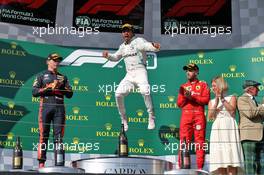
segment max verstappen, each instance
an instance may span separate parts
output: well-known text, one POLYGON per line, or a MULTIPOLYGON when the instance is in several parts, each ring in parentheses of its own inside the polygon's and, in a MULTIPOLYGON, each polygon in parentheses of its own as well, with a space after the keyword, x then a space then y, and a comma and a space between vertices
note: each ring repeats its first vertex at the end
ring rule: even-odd
POLYGON ((48 68, 49 69, 37 76, 33 84, 32 96, 36 97, 40 97, 39 120, 39 136, 40 134, 39 141, 38 152, 39 168, 44 167, 46 159, 46 154, 51 122, 53 122, 53 133, 54 141, 55 143, 59 136, 64 137, 65 114, 64 97, 70 98, 73 96, 73 92, 68 80, 67 77, 61 74, 57 70, 60 62, 62 61, 62 57, 57 53, 53 53, 48 56, 47 63, 48 68))

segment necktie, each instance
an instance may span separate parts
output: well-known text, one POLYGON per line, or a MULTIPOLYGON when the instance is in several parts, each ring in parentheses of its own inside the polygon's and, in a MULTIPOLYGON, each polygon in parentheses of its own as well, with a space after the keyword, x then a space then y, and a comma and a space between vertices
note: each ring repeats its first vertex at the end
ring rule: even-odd
POLYGON ((252 98, 258 108, 258 104, 254 96, 252 97, 254 98, 252 98))

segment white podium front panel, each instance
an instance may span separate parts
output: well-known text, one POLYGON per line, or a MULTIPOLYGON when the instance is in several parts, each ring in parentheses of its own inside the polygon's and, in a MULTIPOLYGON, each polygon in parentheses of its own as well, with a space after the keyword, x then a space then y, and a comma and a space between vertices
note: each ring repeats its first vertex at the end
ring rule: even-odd
POLYGON ((98 157, 100 158, 83 159, 75 161, 72 162, 72 166, 75 168, 80 168, 85 170, 85 173, 94 173, 115 174, 162 174, 166 171, 168 171, 172 170, 173 164, 170 162, 162 160, 156 159, 137 157, 98 157))

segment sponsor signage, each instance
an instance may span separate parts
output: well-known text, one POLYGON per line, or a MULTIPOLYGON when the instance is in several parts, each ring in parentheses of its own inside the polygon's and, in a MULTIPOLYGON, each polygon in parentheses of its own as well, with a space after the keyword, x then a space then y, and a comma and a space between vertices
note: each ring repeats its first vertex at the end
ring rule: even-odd
POLYGON ((95 28, 99 30, 99 32, 110 32, 121 33, 121 26, 126 23, 130 23, 134 25, 135 29, 135 33, 143 33, 144 29, 144 16, 145 0, 118 0, 114 1, 104 0, 74 0, 74 7, 73 26, 78 28, 82 27, 95 29, 95 28))
POLYGON ((231 0, 205 0, 201 1, 193 0, 167 0, 165 1, 161 1, 161 34, 170 34, 174 33, 179 34, 189 34, 193 35, 200 34, 211 34, 212 37, 214 37, 218 34, 231 34, 232 31, 231 0))
POLYGON ((57 0, 3 0, 5 1, 0 1, 0 21, 2 22, 18 24, 34 26, 41 26, 45 27, 49 25, 50 26, 55 26, 56 13, 57 9, 57 0))

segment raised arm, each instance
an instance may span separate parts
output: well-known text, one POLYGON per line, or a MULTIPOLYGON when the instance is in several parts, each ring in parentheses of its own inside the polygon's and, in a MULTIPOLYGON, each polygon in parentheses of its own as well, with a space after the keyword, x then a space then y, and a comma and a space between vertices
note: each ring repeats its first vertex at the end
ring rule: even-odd
POLYGON ((250 119, 256 118, 262 116, 263 119, 264 117, 264 106, 262 105, 260 105, 257 107, 250 102, 251 99, 248 99, 251 97, 242 96, 238 98, 237 106, 239 111, 240 115, 243 114, 245 114, 243 115, 250 119))
POLYGON ((107 51, 103 51, 102 56, 107 59, 111 61, 118 61, 122 58, 122 54, 121 47, 119 47, 119 49, 113 54, 111 54, 107 51))
POLYGON ((37 97, 51 94, 52 92, 52 87, 50 86, 43 87, 42 83, 41 76, 37 76, 34 81, 33 85, 32 94, 35 97, 37 97))
POLYGON ((184 96, 184 87, 181 86, 179 90, 177 101, 177 106, 181 108, 184 107, 188 99, 184 96))
POLYGON ((144 38, 137 38, 138 42, 137 44, 138 44, 139 49, 145 51, 149 51, 156 52, 160 50, 160 45, 159 43, 151 42, 146 41, 144 38))
POLYGON ((203 89, 202 90, 201 95, 197 96, 193 94, 191 95, 192 99, 192 100, 201 105, 207 105, 210 99, 210 91, 208 85, 205 83, 203 83, 202 86, 203 89))

